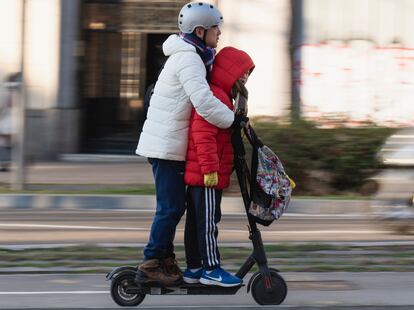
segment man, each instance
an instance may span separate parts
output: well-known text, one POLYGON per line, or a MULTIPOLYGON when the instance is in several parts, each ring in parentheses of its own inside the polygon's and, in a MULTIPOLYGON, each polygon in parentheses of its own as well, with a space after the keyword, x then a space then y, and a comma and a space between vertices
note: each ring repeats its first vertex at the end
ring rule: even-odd
POLYGON ((156 282, 166 285, 173 285, 182 281, 182 273, 175 260, 173 242, 177 225, 185 210, 185 192, 184 177, 185 159, 188 141, 188 129, 192 105, 200 115, 210 123, 220 128, 228 128, 234 123, 234 112, 219 101, 212 93, 206 79, 210 71, 215 55, 214 49, 217 45, 221 33, 219 28, 223 21, 220 11, 211 4, 198 2, 186 4, 181 10, 178 17, 179 35, 173 34, 163 43, 163 52, 168 58, 158 78, 151 99, 146 120, 141 133, 136 153, 142 156, 147 157, 152 166, 156 186, 157 206, 150 233, 149 241, 144 250, 144 262, 137 268, 145 274, 145 281, 156 282))

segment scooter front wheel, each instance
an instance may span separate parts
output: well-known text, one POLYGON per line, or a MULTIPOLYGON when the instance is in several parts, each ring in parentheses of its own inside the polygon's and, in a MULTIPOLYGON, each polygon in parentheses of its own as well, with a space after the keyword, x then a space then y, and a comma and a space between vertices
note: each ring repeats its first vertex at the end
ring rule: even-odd
POLYGON ((274 270, 270 270, 271 277, 272 283, 272 292, 266 292, 264 283, 263 278, 260 272, 256 272, 253 276, 251 287, 252 296, 257 303, 261 305, 278 305, 282 303, 285 299, 287 295, 287 286, 285 280, 274 270))
POLYGON ((120 306, 137 306, 143 301, 145 297, 145 293, 131 293, 127 290, 136 286, 135 281, 135 273, 129 272, 124 272, 114 278, 111 283, 111 296, 114 301, 120 306))

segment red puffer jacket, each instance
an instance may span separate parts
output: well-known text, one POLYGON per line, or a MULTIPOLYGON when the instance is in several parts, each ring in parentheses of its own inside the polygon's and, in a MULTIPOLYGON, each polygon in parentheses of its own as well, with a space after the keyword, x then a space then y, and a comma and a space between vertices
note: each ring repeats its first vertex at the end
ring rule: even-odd
MULTIPOLYGON (((189 142, 187 152, 185 174, 184 178, 187 185, 200 186, 204 186, 204 174, 214 172, 218 172, 218 185, 214 188, 223 189, 229 186, 230 176, 233 169, 233 150, 231 142, 231 129, 221 129, 209 123, 196 113, 195 109, 193 108, 190 121, 189 134, 189 142)), ((210 86, 213 94, 233 111, 233 103, 231 97, 231 89, 235 82, 242 77, 245 72, 250 71, 254 68, 254 63, 248 54, 242 51, 232 47, 225 47, 216 56, 211 74, 211 81, 210 86)))

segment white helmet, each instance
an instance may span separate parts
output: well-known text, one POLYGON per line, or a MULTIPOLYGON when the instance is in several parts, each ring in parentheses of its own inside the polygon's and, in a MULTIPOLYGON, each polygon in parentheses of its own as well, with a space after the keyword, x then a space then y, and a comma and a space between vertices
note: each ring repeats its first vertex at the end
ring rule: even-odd
POLYGON ((202 27, 205 29, 209 29, 214 26, 220 26, 223 22, 223 18, 221 12, 214 6, 208 3, 198 2, 193 2, 187 4, 183 6, 179 14, 178 19, 178 24, 179 28, 182 33, 192 33, 196 27, 202 27))

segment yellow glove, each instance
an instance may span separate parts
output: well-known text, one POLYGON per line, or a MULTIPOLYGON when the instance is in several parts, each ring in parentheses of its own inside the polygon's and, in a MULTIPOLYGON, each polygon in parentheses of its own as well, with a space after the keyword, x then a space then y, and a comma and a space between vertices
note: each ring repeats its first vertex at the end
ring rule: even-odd
POLYGON ((292 189, 294 189, 296 187, 296 183, 287 175, 286 175, 290 183, 292 189))
POLYGON ((217 172, 214 172, 210 173, 204 174, 204 185, 207 187, 213 187, 217 185, 218 183, 218 174, 217 172))

